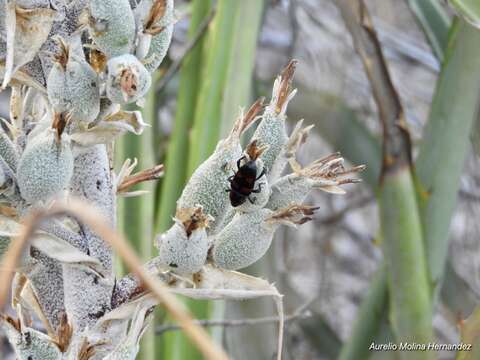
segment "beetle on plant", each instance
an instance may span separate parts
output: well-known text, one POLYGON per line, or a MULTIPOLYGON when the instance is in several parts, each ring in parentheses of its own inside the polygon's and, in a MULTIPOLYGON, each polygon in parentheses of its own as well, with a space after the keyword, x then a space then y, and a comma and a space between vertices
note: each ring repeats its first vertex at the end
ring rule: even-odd
POLYGON ((264 183, 259 183, 257 188, 255 190, 255 185, 257 181, 266 175, 266 169, 263 165, 263 162, 259 167, 258 160, 259 157, 267 147, 266 146, 260 147, 257 146, 257 141, 255 140, 251 142, 246 151, 247 155, 242 156, 241 158, 237 160, 237 170, 234 175, 230 176, 228 180, 230 183, 230 189, 227 189, 232 207, 236 207, 242 205, 248 199, 251 204, 254 204, 256 199, 253 199, 249 196, 253 193, 261 193, 264 183), (261 169, 260 175, 256 176, 260 167, 261 169), (243 160, 247 160, 242 164, 243 160))

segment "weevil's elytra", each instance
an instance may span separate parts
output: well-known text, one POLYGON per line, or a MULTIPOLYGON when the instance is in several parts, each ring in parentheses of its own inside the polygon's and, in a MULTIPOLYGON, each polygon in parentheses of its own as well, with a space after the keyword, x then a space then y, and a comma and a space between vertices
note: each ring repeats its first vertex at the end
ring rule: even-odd
POLYGON ((246 156, 242 156, 237 162, 237 169, 236 173, 228 178, 230 185, 230 189, 225 190, 229 193, 230 202, 233 207, 237 207, 243 204, 247 199, 253 204, 256 201, 249 196, 253 193, 261 193, 263 183, 259 183, 257 188, 255 188, 256 181, 262 178, 266 173, 265 167, 257 177, 257 159, 266 148, 258 148, 254 140, 247 148, 246 153, 250 159, 249 161, 246 156), (247 160, 246 162, 242 165, 243 160, 247 160))

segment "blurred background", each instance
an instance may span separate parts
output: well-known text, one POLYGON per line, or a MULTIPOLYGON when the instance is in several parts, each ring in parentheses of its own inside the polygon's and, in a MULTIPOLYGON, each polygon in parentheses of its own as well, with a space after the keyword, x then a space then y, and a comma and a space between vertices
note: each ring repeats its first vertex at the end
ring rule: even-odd
MULTIPOLYGON (((397 359, 398 352, 368 352, 365 344, 395 342, 389 315, 385 260, 383 254, 378 201, 382 155, 382 129, 370 84, 335 0, 196 0, 188 1, 176 0, 178 20, 168 58, 161 67, 143 110, 145 117, 152 126, 140 137, 126 135, 116 146, 117 170, 125 158, 138 158, 140 169, 164 162, 167 174, 157 183, 140 185, 151 195, 121 200, 119 208, 119 226, 146 260, 155 255, 152 238, 171 224, 177 198, 192 171, 211 153, 219 139, 228 132, 241 107, 247 107, 259 96, 269 97, 274 78, 292 58, 299 60, 294 84, 299 90, 288 110, 289 126, 301 119, 315 126, 308 141, 300 151, 299 160, 303 165, 338 150, 351 164, 368 164, 361 184, 347 187, 347 196, 334 196, 319 192, 313 192, 307 202, 320 206, 316 219, 293 231, 283 228, 278 231, 268 255, 245 272, 273 281, 284 297, 286 315, 284 359, 397 359), (190 136, 193 127, 201 136, 190 136)), ((433 324, 436 343, 456 343, 460 341, 462 320, 471 314, 480 297, 480 251, 478 215, 480 211, 480 177, 477 138, 480 133, 480 120, 477 114, 480 74, 463 65, 463 61, 480 69, 480 34, 463 32, 457 36, 455 28, 469 26, 459 19, 451 6, 440 0, 366 0, 393 82, 403 105, 406 123, 410 131, 414 159, 422 149, 422 143, 433 144, 428 170, 418 169, 425 176, 434 176, 442 193, 435 203, 443 215, 429 217, 423 224, 435 234, 434 249, 427 246, 426 261, 439 261, 441 274, 433 292, 433 324), (434 121, 440 111, 447 123, 425 131, 425 123, 434 121), (441 76, 452 84, 440 91, 441 76)), ((220 320, 220 326, 211 326, 211 333, 227 350, 233 359, 274 359, 277 338, 274 303, 271 298, 241 302, 186 302, 198 318, 220 320), (253 324, 235 323, 230 320, 272 317, 253 324)), ((140 359, 194 360, 202 358, 159 309, 154 329, 143 339, 140 359)), ((439 359, 455 359, 455 351, 435 352, 439 359)), ((0 103, 1 116, 6 116, 7 100, 5 92, 0 103)), ((124 271, 118 263, 119 275, 124 271)))

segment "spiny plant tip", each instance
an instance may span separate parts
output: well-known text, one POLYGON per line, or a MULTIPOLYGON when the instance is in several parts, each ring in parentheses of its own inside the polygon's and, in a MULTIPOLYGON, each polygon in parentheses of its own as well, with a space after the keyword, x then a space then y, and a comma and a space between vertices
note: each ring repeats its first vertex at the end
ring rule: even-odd
POLYGON ((261 97, 254 102, 246 113, 242 112, 240 116, 235 123, 230 133, 229 137, 238 136, 245 132, 258 118, 258 114, 264 109, 264 105, 265 97, 261 97))
POLYGON ((57 141, 60 141, 62 135, 65 129, 67 124, 71 119, 71 115, 68 113, 54 113, 54 116, 52 124, 52 129, 56 130, 55 131, 57 141))
POLYGON ((285 103, 289 97, 292 90, 291 86, 298 61, 299 60, 292 59, 289 63, 283 70, 280 75, 280 85, 275 110, 277 113, 281 113, 285 103))
POLYGON ((253 140, 247 147, 245 151, 245 153, 249 156, 250 160, 257 160, 261 155, 268 147, 268 145, 264 145, 260 146, 257 145, 257 140, 253 140))
POLYGON ((190 236, 194 230, 208 227, 211 217, 203 212, 203 207, 200 206, 192 208, 181 208, 177 210, 175 217, 183 224, 187 234, 187 237, 191 237, 190 236))
POLYGON ((19 319, 14 319, 8 315, 4 314, 0 314, 0 320, 2 320, 9 323, 11 325, 18 331, 20 332, 21 330, 21 323, 19 319))
POLYGON ((286 208, 278 210, 270 216, 267 220, 269 222, 276 222, 286 220, 297 225, 301 225, 307 222, 312 220, 311 216, 314 215, 315 211, 319 209, 319 207, 312 206, 306 205, 293 204, 286 208))
POLYGON ((72 338, 73 332, 73 328, 69 322, 67 313, 63 312, 60 318, 60 323, 58 327, 55 342, 62 353, 64 353, 68 348, 70 344, 72 338))
POLYGON ((70 50, 68 45, 61 36, 55 36, 53 39, 57 44, 59 48, 58 52, 53 55, 54 59, 65 71, 69 58, 69 52, 70 50))
POLYGON ((95 48, 91 48, 89 54, 89 63, 96 73, 99 74, 103 72, 105 70, 107 63, 108 60, 105 54, 99 50, 95 48))
POLYGON ((155 0, 151 8, 148 16, 145 22, 145 28, 144 32, 153 35, 155 35, 162 31, 164 27, 156 26, 157 21, 161 19, 165 14, 167 6, 167 0, 155 0))

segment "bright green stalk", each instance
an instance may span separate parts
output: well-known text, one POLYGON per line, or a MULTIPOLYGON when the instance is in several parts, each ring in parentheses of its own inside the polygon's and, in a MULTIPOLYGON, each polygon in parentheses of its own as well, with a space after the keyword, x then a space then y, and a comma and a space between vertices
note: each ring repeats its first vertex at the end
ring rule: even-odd
MULTIPOLYGON (((176 207, 176 202, 186 182, 188 157, 189 133, 194 116, 200 87, 203 64, 203 53, 207 36, 203 36, 196 45, 186 57, 180 70, 180 82, 174 126, 166 156, 166 172, 159 195, 159 205, 156 222, 156 232, 160 233, 168 229, 172 222, 176 207)), ((162 341, 158 341, 157 352, 162 354, 165 359, 188 359, 193 353, 194 358, 199 358, 199 354, 183 335, 175 332, 164 336, 162 341)), ((188 37, 191 41, 196 34, 199 27, 211 10, 211 2, 204 0, 195 0, 193 3, 191 20, 188 37)), ((195 316, 203 317, 207 309, 205 303, 186 300, 195 316)), ((156 323, 162 322, 156 318, 156 323)))
MULTIPOLYGON (((129 240, 143 260, 151 259, 154 255, 153 246, 154 200, 153 196, 155 186, 153 182, 145 182, 135 186, 134 190, 146 190, 150 193, 138 197, 126 198, 120 200, 121 205, 118 217, 119 227, 129 240)), ((138 158, 138 164, 134 172, 153 167, 154 166, 153 151, 153 138, 151 129, 147 128, 144 133, 140 136, 132 134, 126 134, 120 141, 117 153, 120 163, 129 158, 131 159, 138 158)), ((142 360, 155 360, 155 339, 154 328, 152 325, 142 338, 140 349, 137 359, 142 360)), ((152 124, 156 121, 156 105, 154 87, 153 85, 147 96, 143 114, 144 119, 147 123, 152 124)))
MULTIPOLYGON (((212 153, 218 141, 220 135, 222 102, 227 84, 227 71, 232 60, 231 51, 233 44, 234 20, 241 6, 240 2, 233 0, 219 0, 217 4, 217 11, 208 35, 208 49, 205 68, 202 74, 201 87, 194 92, 198 94, 193 126, 190 142, 187 175, 191 174, 198 166, 204 160, 212 153)), ((182 334, 167 334, 165 344, 165 358, 172 359, 201 359, 201 355, 182 334)), ((186 300, 192 312, 197 318, 208 318, 209 302, 186 300)))
POLYGON ((219 0, 217 4, 217 13, 213 21, 209 34, 210 39, 206 66, 198 100, 198 104, 195 110, 194 124, 191 135, 190 143, 188 167, 188 174, 193 173, 200 163, 208 157, 214 151, 220 132, 221 122, 222 97, 226 84, 225 82, 229 65, 231 49, 233 44, 232 39, 234 27, 234 19, 239 9, 241 2, 234 0, 219 0))
POLYGON ((480 2, 477 0, 450 0, 451 5, 454 7, 458 14, 464 18, 468 22, 475 27, 480 28, 480 2))
POLYGON ((348 340, 344 343, 340 353, 339 360, 363 359, 368 359, 370 353, 369 346, 375 339, 375 337, 379 330, 383 319, 385 316, 385 309, 387 305, 388 292, 387 291, 387 269, 385 264, 381 265, 372 282, 367 294, 362 302, 352 330, 352 334, 348 340))
MULTIPOLYGON (((175 212, 176 202, 180 195, 186 181, 187 171, 186 165, 188 160, 188 136, 195 111, 201 81, 202 53, 204 47, 205 37, 202 37, 197 44, 186 57, 183 62, 180 72, 180 81, 173 132, 172 133, 169 144, 167 148, 165 165, 166 171, 159 194, 158 200, 160 204, 157 218, 156 227, 156 232, 162 232, 168 229, 172 222, 172 218, 175 212)), ((195 35, 201 23, 207 16, 211 8, 210 1, 200 0, 196 0, 193 4, 191 22, 188 34, 188 39, 192 39, 195 35)))
MULTIPOLYGON (((382 187, 380 193, 380 217, 388 269, 390 300, 390 316, 395 333, 397 342, 428 343, 433 340, 432 325, 432 312, 427 270, 422 238, 422 232, 418 210, 414 184, 408 167, 404 167, 391 172, 387 172, 384 176, 382 187)), ((399 354, 404 358, 413 359, 428 359, 433 358, 433 353, 420 351, 399 354)))
POLYGON ((222 121, 221 126, 221 134, 224 135, 230 130, 232 125, 238 114, 239 106, 248 108, 251 93, 253 72, 255 63, 255 58, 257 42, 265 0, 246 0, 242 1, 235 18, 232 39, 232 47, 230 53, 230 58, 227 72, 226 85, 223 98, 221 117, 222 121))
POLYGON ((451 23, 448 15, 438 0, 409 0, 410 7, 420 23, 434 53, 440 62, 441 64, 444 59, 444 52, 446 48, 448 40, 448 33, 451 23))
POLYGON ((424 239, 426 245, 431 284, 434 288, 441 282, 444 272, 448 246, 448 231, 452 214, 455 208, 459 183, 469 142, 469 135, 477 110, 480 97, 480 31, 461 21, 457 31, 452 32, 452 40, 448 49, 442 71, 437 86, 433 101, 428 123, 424 131, 424 137, 420 147, 419 155, 416 163, 417 177, 422 189, 419 198, 424 229, 424 239))

